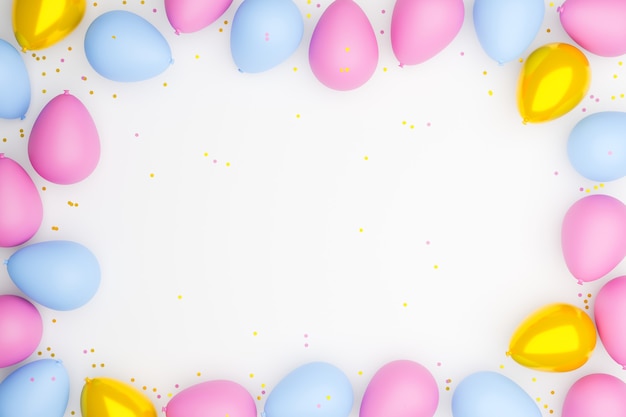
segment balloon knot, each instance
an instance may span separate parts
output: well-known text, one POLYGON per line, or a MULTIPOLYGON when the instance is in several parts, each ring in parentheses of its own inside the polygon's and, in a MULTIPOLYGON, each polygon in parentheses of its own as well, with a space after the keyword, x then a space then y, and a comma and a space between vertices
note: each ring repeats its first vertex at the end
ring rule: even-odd
POLYGON ((404 64, 403 63, 399 63, 399 65, 397 65, 401 68, 404 68, 404 64))
POLYGON ((244 71, 240 68, 238 68, 238 70, 240 73, 244 73, 244 71))
POLYGON ((69 95, 70 94, 69 90, 64 90, 64 95, 69 95))
POLYGON ((167 412, 167 408, 166 406, 162 406, 161 410, 164 414, 165 413, 167 412))
POLYGON ((5 155, 4 153, 0 153, 0 159, 2 159, 6 156, 5 155))
POLYGON ((87 377, 86 379, 85 377, 85 382, 86 384, 90 384, 92 381, 92 379, 91 379, 87 377))
POLYGON ((21 50, 22 53, 26 53, 27 51, 27 49, 24 45, 21 50))
POLYGON ((179 36, 180 36, 181 33, 179 29, 175 29, 175 32, 174 33, 179 36))
POLYGON ((170 65, 173 65, 175 61, 174 58, 171 58, 170 61, 170 65))
POLYGON ((522 121, 523 124, 526 125, 527 125, 529 121, 527 120, 529 119, 524 118, 522 121))
POLYGON ((25 113, 24 115, 20 116, 20 120, 24 120, 26 117, 25 113))
POLYGON ((5 264, 3 265, 8 265, 9 261, 8 259, 5 259, 3 263, 5 264))
POLYGON ((556 10, 556 11, 558 14, 562 14, 564 10, 563 11, 564 6, 558 6, 556 10))
POLYGON ((578 279, 577 282, 578 285, 583 285, 583 281, 580 279, 578 279))
POLYGON ((508 351, 505 353, 507 357, 511 357, 512 356, 512 352, 510 351, 508 351))

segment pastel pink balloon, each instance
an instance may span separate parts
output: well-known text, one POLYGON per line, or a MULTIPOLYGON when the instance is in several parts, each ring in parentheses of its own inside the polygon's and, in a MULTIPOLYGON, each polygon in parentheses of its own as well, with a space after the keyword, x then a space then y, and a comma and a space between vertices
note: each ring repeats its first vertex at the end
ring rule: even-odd
POLYGON ((10 366, 21 362, 33 353, 39 344, 41 340, 43 332, 43 324, 41 316, 39 312, 34 305, 22 297, 11 295, 0 295, 0 368, 10 366))
POLYGON ((565 215, 562 226, 562 250, 567 267, 580 284, 596 280, 603 277, 619 264, 626 255, 626 207, 621 201, 606 195, 592 195, 583 198, 573 204, 565 215))
POLYGON ((397 360, 389 363, 380 368, 373 377, 367 387, 362 401, 359 416, 364 417, 432 417, 437 410, 439 398, 439 392, 437 384, 431 373, 423 366, 415 362, 407 360, 397 360))
POLYGON ((465 12, 463 0, 397 0, 394 7, 391 23, 391 41, 393 51, 401 66, 419 64, 433 57, 446 47, 457 35, 463 24, 465 12))
POLYGON ((602 287, 597 296, 594 307, 594 313, 596 325, 600 339, 609 355, 626 370, 626 276, 621 276, 610 281, 602 287))
POLYGON ((0 247, 11 247, 19 245, 29 240, 39 230, 43 217, 43 205, 37 189, 27 172, 16 162, 0 153, 0 247))
POLYGON ((614 57, 626 53, 626 6, 626 2, 622 0, 566 0, 559 9, 561 24, 570 37, 583 48, 597 55, 608 57, 614 57))
POLYGON ((215 380, 197 384, 190 387, 175 395, 169 402, 166 407, 166 417, 196 417, 219 416, 240 417, 256 417, 257 411, 254 400, 245 388, 234 382, 223 380, 215 380))
POLYGON ((608 374, 591 374, 581 378, 575 382, 569 390, 564 401, 562 413, 562 417, 622 417, 626 416, 626 384, 616 377, 608 374))
POLYGON ((100 139, 94 121, 86 108, 81 101, 67 92, 52 99, 41 111, 33 126, 28 145, 28 152, 31 163, 38 174, 48 181, 58 184, 72 184, 83 180, 93 172, 99 162, 100 154, 100 139))
POLYGON ((311 68, 315 76, 325 85, 330 88, 343 91, 358 88, 370 79, 376 69, 379 54, 377 40, 370 22, 361 8, 352 0, 335 0, 324 12, 320 18, 313 32, 309 48, 309 59, 311 68))
POLYGON ((185 33, 196 32, 210 25, 223 15, 232 3, 232 0, 165 0, 164 4, 167 17, 171 25, 175 30, 177 34, 185 32, 185 33))

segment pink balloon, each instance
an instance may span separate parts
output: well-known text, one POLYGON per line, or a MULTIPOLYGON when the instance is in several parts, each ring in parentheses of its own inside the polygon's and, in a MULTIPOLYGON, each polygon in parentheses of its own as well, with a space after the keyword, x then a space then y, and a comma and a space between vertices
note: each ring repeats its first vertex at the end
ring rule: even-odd
POLYGON ((0 247, 11 247, 19 245, 27 241, 36 233, 40 226, 43 218, 43 205, 37 189, 30 177, 18 163, 0 153, 0 247))
POLYGON ((165 0, 164 4, 167 17, 171 25, 177 34, 185 32, 185 33, 196 32, 210 25, 223 15, 232 3, 232 0, 165 0))
POLYGON ((0 368, 10 366, 18 363, 24 360, 34 352, 41 340, 43 331, 43 324, 41 316, 35 306, 25 299, 14 295, 0 295, 0 368))
POLYGON ((599 336, 606 350, 612 358, 626 370, 626 276, 621 276, 610 281, 602 287, 597 296, 594 308, 595 321, 599 336))
POLYGON ((572 385, 567 394, 563 406, 562 417, 622 417, 626 416, 626 384, 616 377, 606 374, 591 374, 581 378, 572 385))
POLYGON ((562 248, 566 264, 570 271, 580 284, 596 280, 609 273, 626 255, 626 207, 621 201, 606 195, 591 195, 581 199, 571 206, 564 218, 562 226, 562 248))
POLYGON ((376 69, 379 54, 377 40, 370 22, 361 8, 352 0, 335 0, 324 12, 320 18, 313 32, 309 48, 309 59, 312 71, 319 81, 330 88, 343 91, 358 88, 370 79, 376 69))
POLYGON ((582 47, 595 54, 607 57, 614 57, 626 53, 626 9, 626 3, 622 0, 567 0, 559 9, 561 24, 570 37, 582 47))
POLYGON ((194 385, 182 391, 174 396, 169 402, 166 407, 166 417, 195 417, 218 416, 241 417, 256 417, 257 411, 254 400, 248 392, 240 385, 234 382, 223 380, 215 380, 194 385))
POLYGON ((456 36, 462 27, 465 12, 463 0, 397 0, 393 12, 391 23, 391 40, 393 51, 401 66, 419 64, 428 60, 445 48, 456 36))
POLYGON ((67 92, 52 99, 41 111, 33 126, 28 145, 28 152, 30 160, 34 168, 44 179, 57 184, 71 184, 81 181, 90 175, 97 166, 100 156, 100 141, 95 124, 88 111, 81 101, 67 92))
POLYGON ((438 386, 432 374, 423 366, 415 362, 407 360, 399 360, 388 363, 378 370, 369 383, 365 392, 361 405, 359 417, 432 417, 437 410, 439 398, 438 386))

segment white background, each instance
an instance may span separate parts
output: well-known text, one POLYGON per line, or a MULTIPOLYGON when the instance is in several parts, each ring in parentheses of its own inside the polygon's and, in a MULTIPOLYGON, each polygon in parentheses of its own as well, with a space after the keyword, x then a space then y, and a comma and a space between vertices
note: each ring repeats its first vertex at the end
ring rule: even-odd
MULTIPOLYGON (((399 68, 389 40, 393 0, 359 1, 377 34, 381 57, 375 75, 362 87, 349 93, 330 90, 316 80, 308 66, 308 46, 313 28, 330 1, 296 0, 305 21, 305 35, 298 51, 280 66, 261 74, 240 74, 235 67, 229 49, 230 28, 239 0, 216 23, 198 33, 176 36, 166 18, 161 0, 89 3, 85 18, 71 36, 49 49, 23 55, 31 76, 33 98, 26 120, 0 120, 0 151, 23 165, 40 189, 45 211, 41 229, 29 243, 58 239, 74 240, 91 248, 102 266, 102 286, 92 301, 76 311, 58 312, 39 306, 44 322, 44 337, 32 359, 52 356, 62 359, 71 376, 71 397, 66 415, 79 414, 79 399, 84 377, 109 376, 145 390, 159 411, 171 395, 202 380, 229 379, 244 385, 255 398, 259 412, 272 388, 295 367, 311 361, 328 361, 344 371, 354 386, 355 400, 352 416, 357 416, 363 391, 377 368, 394 359, 411 359, 425 365, 436 377, 441 393, 438 417, 450 416, 450 398, 458 382, 474 371, 495 370, 513 379, 535 398, 544 415, 559 415, 568 386, 584 374, 604 372, 623 377, 621 367, 608 358, 600 342, 590 361, 580 370, 563 374, 538 372, 524 368, 505 356, 510 337, 526 315, 551 302, 567 302, 582 308, 608 279, 626 273, 624 264, 600 281, 580 287, 566 269, 560 247, 560 223, 569 206, 584 195, 601 192, 625 199, 624 180, 601 185, 584 179, 571 168, 566 155, 567 134, 584 115, 603 110, 623 110, 626 74, 619 58, 601 58, 588 53, 594 77, 584 102, 566 116, 546 124, 522 125, 516 106, 516 84, 522 63, 514 62, 499 66, 480 49, 471 18, 472 1, 466 1, 466 22, 456 39, 441 53, 424 64, 399 68), (64 187, 46 182, 31 168, 26 151, 29 132, 42 106, 66 88, 86 105, 98 126, 102 147, 101 161, 94 174, 79 184, 64 187), (162 74, 147 81, 128 84, 105 80, 88 65, 82 45, 85 31, 96 16, 113 9, 133 10, 153 23, 169 41, 175 63, 162 74)), ((555 4, 546 1, 546 19, 536 40, 520 59, 547 42, 572 42, 560 26, 555 4)), ((0 37, 18 47, 11 30, 11 1, 0 4, 0 37)), ((0 273, 0 293, 20 294, 3 269, 0 273)), ((13 248, 0 250, 5 260, 14 252, 13 248)), ((0 369, 0 378, 16 368, 0 369)))

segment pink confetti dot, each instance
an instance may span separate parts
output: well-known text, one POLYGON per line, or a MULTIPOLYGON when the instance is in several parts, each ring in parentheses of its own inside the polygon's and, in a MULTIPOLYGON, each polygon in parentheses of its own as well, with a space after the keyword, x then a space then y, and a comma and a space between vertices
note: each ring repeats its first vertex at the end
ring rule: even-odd
POLYGON ((322 7, 320 6, 322 5, 318 3, 316 6, 318 8, 322 7))
POLYGON ((317 408, 321 408, 321 404, 317 404, 317 408))
POLYGON ((613 151, 608 151, 608 155, 611 156, 613 155, 613 151))
POLYGON ((380 30, 380 33, 381 35, 385 33, 384 30, 380 30))
POLYGON ((161 396, 159 393, 157 396, 157 399, 160 399, 161 397, 161 396))
POLYGON ((156 10, 158 9, 154 8, 152 9, 153 13, 156 13, 158 11, 156 10))
POLYGON ((305 348, 308 348, 309 346, 308 342, 307 344, 306 342, 304 345, 305 348))
POLYGON ((383 8, 381 11, 382 14, 385 14, 386 12, 385 8, 384 10, 383 8))
POLYGON ((30 382, 34 382, 36 380, 32 377, 28 380, 30 380, 30 382))
POLYGON ((428 127, 432 126, 431 125, 430 121, 429 123, 428 121, 426 125, 428 126, 426 127, 428 127))
POLYGON ((584 189, 583 187, 579 187, 579 191, 581 192, 585 190, 584 189))
POLYGON ((217 162, 217 160, 214 159, 213 162, 215 165, 217 162))
POLYGON ((588 110, 586 108, 582 108, 582 112, 586 112, 588 110))
POLYGON ((308 338, 308 334, 304 334, 304 337, 307 338, 308 338))
POLYGON ((56 381, 56 377, 54 376, 52 376, 51 379, 51 381, 56 381))
POLYGON ((82 353, 87 354, 87 350, 86 349, 82 351, 84 352, 82 353))
POLYGON ((437 362, 437 366, 441 366, 442 365, 441 362, 437 362))
POLYGON ((463 51, 459 53, 461 54, 459 55, 464 56, 464 52, 463 51))
POLYGON ((261 392, 262 395, 265 395, 266 393, 265 389, 264 391, 263 389, 261 392))
POLYGON ((598 98, 596 98, 595 101, 598 102, 601 100, 598 98))
POLYGON ((559 175, 559 172, 558 171, 554 171, 554 175, 557 176, 559 175))
POLYGON ((134 135, 135 137, 139 137, 139 133, 135 133, 134 135))
POLYGON ((179 388, 179 384, 175 384, 175 386, 174 387, 178 389, 179 388))
POLYGON ((62 58, 61 57, 60 62, 64 63, 66 61, 64 60, 66 59, 62 58))
POLYGON ((590 97, 590 99, 594 99, 595 96, 594 95, 590 95, 589 99, 590 97))
POLYGON ((430 245, 431 242, 428 240, 426 241, 426 245, 430 245))

